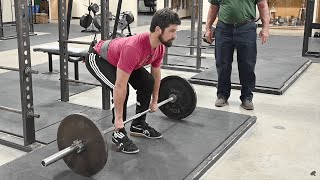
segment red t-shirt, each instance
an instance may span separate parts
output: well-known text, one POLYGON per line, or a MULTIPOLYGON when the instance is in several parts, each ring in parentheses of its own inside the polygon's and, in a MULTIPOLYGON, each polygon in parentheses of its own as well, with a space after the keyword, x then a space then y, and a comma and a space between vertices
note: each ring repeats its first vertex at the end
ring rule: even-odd
MULTIPOLYGON (((114 39, 109 43, 107 55, 107 59, 109 63, 129 74, 134 70, 141 68, 143 66, 151 64, 152 66, 157 68, 161 65, 162 61, 165 51, 165 46, 163 45, 158 46, 156 49, 152 49, 149 38, 149 32, 144 33, 128 37, 123 37, 114 39)), ((104 41, 99 41, 95 47, 96 52, 100 55, 100 50, 102 45, 104 41)))

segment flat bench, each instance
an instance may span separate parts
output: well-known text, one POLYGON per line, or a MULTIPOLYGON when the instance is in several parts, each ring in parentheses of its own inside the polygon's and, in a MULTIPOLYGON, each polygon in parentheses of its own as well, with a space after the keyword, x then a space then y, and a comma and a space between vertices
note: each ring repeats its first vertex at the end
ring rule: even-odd
MULTIPOLYGON (((88 52, 88 49, 76 48, 68 47, 68 56, 69 54, 68 62, 70 62, 74 63, 74 66, 75 80, 79 80, 79 69, 78 62, 84 60, 84 59, 88 52)), ((59 47, 36 47, 38 48, 33 48, 33 51, 36 52, 40 52, 47 53, 48 55, 49 69, 49 73, 53 73, 52 60, 52 55, 60 55, 59 47)))

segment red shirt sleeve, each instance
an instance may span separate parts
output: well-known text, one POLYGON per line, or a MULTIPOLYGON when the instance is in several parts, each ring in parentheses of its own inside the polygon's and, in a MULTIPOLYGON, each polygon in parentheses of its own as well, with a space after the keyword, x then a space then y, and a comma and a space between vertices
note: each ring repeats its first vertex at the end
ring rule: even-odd
POLYGON ((120 69, 129 74, 133 73, 132 72, 139 62, 140 56, 140 54, 136 48, 129 45, 125 45, 122 50, 120 56, 117 66, 120 69))

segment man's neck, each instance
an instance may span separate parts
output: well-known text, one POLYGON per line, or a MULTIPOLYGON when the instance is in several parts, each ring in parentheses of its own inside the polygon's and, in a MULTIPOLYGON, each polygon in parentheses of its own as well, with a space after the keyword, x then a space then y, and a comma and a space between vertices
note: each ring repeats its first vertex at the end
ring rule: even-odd
POLYGON ((152 50, 156 49, 160 44, 161 46, 161 41, 160 43, 158 36, 154 33, 150 33, 149 36, 149 38, 152 50))

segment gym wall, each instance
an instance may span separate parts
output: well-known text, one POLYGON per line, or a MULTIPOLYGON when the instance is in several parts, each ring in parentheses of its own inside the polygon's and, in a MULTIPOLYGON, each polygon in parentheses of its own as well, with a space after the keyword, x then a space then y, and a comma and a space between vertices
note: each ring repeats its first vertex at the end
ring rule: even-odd
POLYGON ((14 0, 1 0, 2 10, 2 15, 3 21, 4 23, 9 22, 14 22, 15 20, 15 13, 14 4, 14 0))

